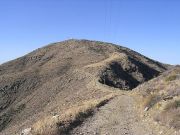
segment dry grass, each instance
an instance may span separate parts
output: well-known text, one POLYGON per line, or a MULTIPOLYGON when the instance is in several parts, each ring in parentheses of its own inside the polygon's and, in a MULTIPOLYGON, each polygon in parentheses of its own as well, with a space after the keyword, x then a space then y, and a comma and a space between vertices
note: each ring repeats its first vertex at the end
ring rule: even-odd
POLYGON ((109 55, 109 58, 106 59, 97 63, 94 63, 86 66, 83 68, 89 68, 98 67, 102 67, 107 65, 113 61, 120 60, 124 58, 124 57, 128 57, 124 54, 122 53, 118 53, 117 52, 113 53, 110 57, 109 55))
POLYGON ((13 117, 16 115, 17 115, 25 108, 25 104, 19 104, 21 105, 12 107, 1 115, 0 116, 0 132, 5 128, 6 128, 7 125, 11 122, 13 117))
POLYGON ((162 124, 163 125, 174 128, 176 130, 180 130, 180 109, 178 108, 176 109, 171 109, 164 111, 159 114, 154 118, 155 120, 156 121, 162 124))
POLYGON ((165 78, 165 81, 168 82, 176 80, 177 76, 176 74, 173 74, 165 78))
POLYGON ((180 108, 180 100, 176 100, 173 102, 171 102, 165 106, 167 107, 164 108, 164 110, 177 109, 179 106, 180 108))
MULTIPOLYGON (((93 109, 88 109, 84 103, 78 107, 77 102, 81 102, 93 98, 98 98, 110 91, 103 92, 91 86, 87 88, 87 84, 95 78, 98 80, 101 74, 104 70, 109 68, 109 64, 117 62, 123 67, 122 72, 131 72, 132 76, 127 76, 127 79, 131 78, 132 82, 137 82, 133 78, 137 77, 146 80, 141 74, 145 74, 148 77, 155 77, 148 71, 156 71, 160 72, 165 70, 163 65, 147 58, 127 48, 111 45, 107 43, 100 43, 101 45, 95 41, 79 40, 70 40, 54 44, 38 49, 27 55, 5 64, 1 65, 0 78, 0 88, 8 88, 7 92, 9 96, 8 101, 12 101, 13 106, 22 102, 26 103, 27 108, 24 109, 20 118, 19 115, 13 115, 12 120, 6 124, 7 126, 3 128, 2 135, 6 131, 8 135, 13 133, 22 129, 21 127, 31 127, 30 123, 34 123, 34 118, 37 121, 43 117, 45 117, 33 126, 34 133, 39 134, 52 134, 61 127, 65 129, 61 126, 69 127, 67 125, 89 113, 93 109), (50 113, 58 112, 60 116, 47 116, 50 113), (76 105, 75 107, 64 113, 64 109, 76 105), (22 84, 18 85, 14 85, 14 82, 18 82, 22 80, 22 84), (82 70, 86 73, 76 72, 76 70, 80 71, 82 70), (68 120, 63 120, 64 116, 68 120), (86 66, 90 68, 84 69, 86 66), (84 107, 86 111, 82 111, 84 107)), ((4 108, 5 104, 3 98, 0 98, 0 108, 4 108)), ((97 100, 95 104, 93 100, 91 100, 88 106, 92 106, 101 101, 97 100)), ((118 83, 122 84, 126 84, 125 77, 118 83)), ((115 68, 119 71, 113 74, 119 76, 118 72, 121 72, 121 68, 115 68)), ((108 85, 106 88, 112 90, 108 85)), ((8 105, 6 109, 11 108, 8 105)), ((5 109, 1 110, 5 112, 5 109)), ((10 121, 9 119, 4 121, 10 121)))
POLYGON ((166 104, 163 111, 158 114, 154 119, 160 123, 167 126, 172 127, 177 130, 180 130, 180 99, 176 99, 178 100, 171 101, 166 104))
POLYGON ((143 107, 146 108, 147 107, 149 109, 153 107, 160 99, 160 97, 155 94, 150 94, 149 96, 145 97, 145 99, 143 101, 143 107))
POLYGON ((87 117, 93 114, 94 110, 99 107, 105 104, 115 96, 114 94, 110 94, 100 99, 96 99, 87 101, 80 105, 74 106, 76 107, 71 108, 61 115, 51 116, 47 116, 37 122, 32 126, 32 131, 30 132, 34 135, 54 135, 62 133, 66 133, 71 129, 79 124, 87 117))

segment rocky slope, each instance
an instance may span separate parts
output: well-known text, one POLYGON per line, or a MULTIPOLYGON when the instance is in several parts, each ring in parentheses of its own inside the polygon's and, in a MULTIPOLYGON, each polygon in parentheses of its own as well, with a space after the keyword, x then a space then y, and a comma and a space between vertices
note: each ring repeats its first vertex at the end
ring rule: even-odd
POLYGON ((111 95, 117 95, 117 90, 131 90, 141 84, 159 75, 163 72, 166 71, 169 66, 150 59, 138 53, 127 48, 108 43, 84 40, 68 40, 61 42, 52 44, 36 50, 22 57, 4 64, 0 65, 0 134, 4 135, 15 134, 19 134, 22 132, 31 132, 31 134, 41 134, 45 135, 45 131, 48 134, 59 134, 63 128, 72 125, 72 119, 80 118, 73 114, 86 114, 87 110, 90 109, 100 107, 101 103, 107 100, 103 98, 114 97, 111 95), (69 119, 67 120, 62 114, 68 114, 69 119), (45 119, 54 119, 50 122, 45 119), (49 133, 45 130, 50 129, 49 133))

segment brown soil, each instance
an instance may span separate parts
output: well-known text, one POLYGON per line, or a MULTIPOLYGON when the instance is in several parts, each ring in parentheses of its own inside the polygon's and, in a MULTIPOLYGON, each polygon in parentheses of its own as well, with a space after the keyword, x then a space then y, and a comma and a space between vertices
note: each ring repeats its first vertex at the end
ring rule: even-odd
MULTIPOLYGON (((96 100, 115 92, 114 90, 131 90, 140 84, 157 76, 166 70, 169 66, 150 59, 142 55, 127 48, 103 42, 83 40, 69 40, 52 44, 36 50, 18 59, 0 65, 0 134, 3 135, 7 134, 8 135, 19 134, 23 129, 28 128, 38 121, 47 116, 55 116, 56 114, 63 115, 67 110, 91 100, 96 100)), ((117 101, 121 100, 119 97, 117 101)))

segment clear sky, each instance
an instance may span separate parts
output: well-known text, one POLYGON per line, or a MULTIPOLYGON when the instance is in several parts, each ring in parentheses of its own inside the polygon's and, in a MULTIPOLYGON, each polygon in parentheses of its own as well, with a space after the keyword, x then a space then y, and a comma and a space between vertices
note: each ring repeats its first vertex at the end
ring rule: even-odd
POLYGON ((162 62, 173 64, 180 64, 180 0, 0 0, 0 64, 23 55, 35 49, 50 43, 71 38, 97 40, 111 42, 125 46, 139 52, 149 57, 162 62))

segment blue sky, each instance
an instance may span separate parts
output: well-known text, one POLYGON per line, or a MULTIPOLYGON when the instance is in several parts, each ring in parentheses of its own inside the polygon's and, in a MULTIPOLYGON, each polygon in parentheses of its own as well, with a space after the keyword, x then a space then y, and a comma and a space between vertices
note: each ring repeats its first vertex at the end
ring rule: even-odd
POLYGON ((50 43, 71 38, 97 40, 111 42, 125 46, 139 52, 149 57, 162 62, 173 64, 180 64, 180 0, 0 0, 0 63, 8 61, 23 55, 35 49, 50 43))

